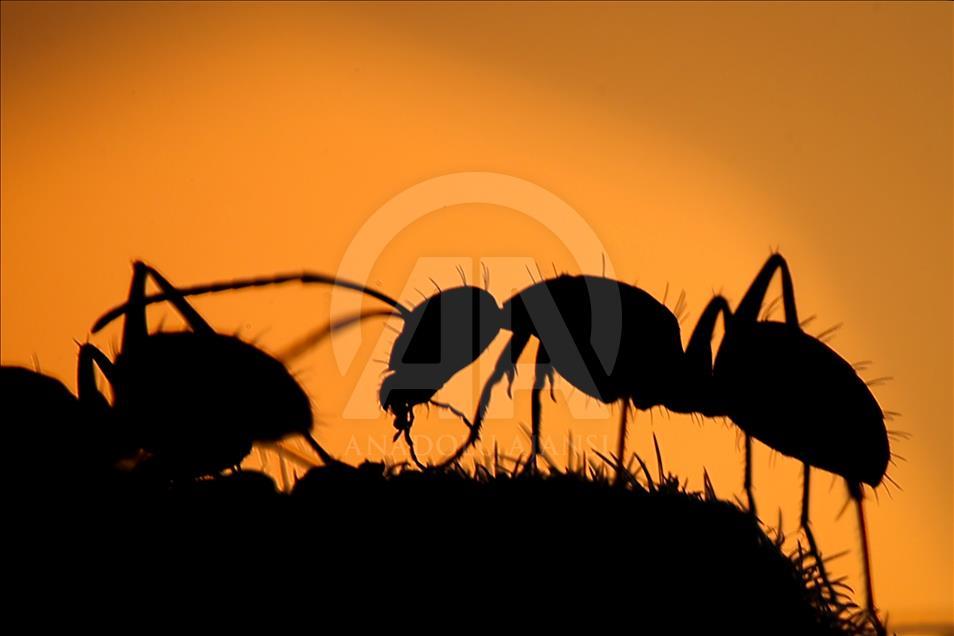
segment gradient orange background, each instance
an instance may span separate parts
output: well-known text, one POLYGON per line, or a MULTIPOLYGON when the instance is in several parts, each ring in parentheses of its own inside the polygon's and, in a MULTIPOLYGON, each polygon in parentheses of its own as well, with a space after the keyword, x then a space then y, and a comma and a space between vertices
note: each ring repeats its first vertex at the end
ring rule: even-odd
MULTIPOLYGON (((894 376, 874 390, 883 407, 904 414, 888 426, 912 434, 893 448, 907 459, 889 472, 905 491, 869 500, 876 598, 895 623, 952 619, 954 543, 952 272, 952 9, 950 4, 326 5, 2 4, 2 362, 39 366, 75 388, 75 346, 101 311, 124 299, 133 258, 147 259, 179 285, 303 268, 332 272, 365 220, 395 195, 429 178, 465 171, 491 171, 532 182, 562 198, 595 230, 620 277, 661 297, 666 285, 688 292, 684 339, 713 291, 721 289, 735 304, 774 245, 792 265, 801 316, 817 315, 812 332, 843 322, 832 344, 847 360, 874 360, 864 377, 894 376)), ((494 259, 491 290, 500 301, 529 282, 527 258, 571 272, 600 273, 601 262, 579 262, 557 234, 517 211, 483 203, 441 209, 406 228, 376 258, 370 282, 412 304, 434 279, 444 287, 458 282, 454 262, 475 277, 479 258, 494 259)), ((318 408, 318 437, 348 461, 404 456, 385 418, 343 417, 350 400, 373 405, 376 378, 393 334, 369 320, 354 364, 343 371, 327 346, 294 365, 318 408)), ((741 495, 742 457, 734 427, 657 414, 637 416, 629 447, 649 458, 656 432, 668 468, 700 487, 704 465, 722 497, 741 495)), ((221 331, 239 331, 273 352, 329 317, 329 291, 292 287, 198 299, 195 304, 221 331)), ((558 380, 558 404, 544 403, 544 432, 562 458, 570 429, 579 448, 612 448, 618 413, 581 399, 558 380)), ((830 567, 860 584, 853 515, 835 519, 846 498, 844 487, 821 475, 813 481, 813 520, 824 553, 853 550, 830 567)), ((772 526, 780 508, 787 533, 796 529, 800 491, 800 465, 757 444, 755 474, 760 510, 772 526)), ((499 390, 485 437, 516 453, 528 448, 517 423, 529 421, 529 369, 518 376, 514 404, 499 390)), ((503 339, 470 372, 460 375, 440 396, 470 410, 503 339)), ((462 431, 459 423, 422 412, 416 430, 424 438, 462 431)), ((277 474, 274 454, 249 459, 277 474)), ((114 327, 93 341, 108 348, 120 332, 114 327)))

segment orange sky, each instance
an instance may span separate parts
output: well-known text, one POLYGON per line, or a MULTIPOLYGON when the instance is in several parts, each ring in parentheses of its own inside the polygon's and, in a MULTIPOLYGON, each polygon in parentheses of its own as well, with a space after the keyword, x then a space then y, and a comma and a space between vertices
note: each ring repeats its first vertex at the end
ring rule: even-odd
MULTIPOLYGON (((0 347, 4 364, 33 364, 74 386, 75 346, 100 312, 124 298, 132 258, 145 258, 179 284, 307 268, 329 272, 369 268, 369 282, 413 304, 421 291, 458 282, 455 265, 476 277, 480 258, 492 265, 492 291, 500 301, 530 282, 525 265, 599 274, 603 249, 617 275, 661 297, 667 283, 688 293, 684 338, 714 289, 737 302, 772 247, 779 246, 792 266, 801 316, 818 315, 813 332, 844 322, 832 344, 847 360, 874 360, 863 376, 895 378, 874 390, 883 407, 904 414, 890 425, 912 435, 893 447, 908 460, 890 471, 903 490, 868 502, 877 600, 897 620, 952 619, 954 312, 952 177, 952 13, 951 4, 486 5, 2 4, 2 246, 0 347), (399 212, 398 233, 370 218, 381 209, 399 212)), ((369 321, 358 340, 323 348, 293 365, 317 405, 321 441, 348 460, 404 456, 386 420, 370 407, 392 333, 369 321)), ((742 460, 734 427, 657 414, 638 414, 630 447, 649 457, 656 432, 669 468, 699 487, 704 465, 722 496, 741 494, 742 460)), ((239 331, 273 352, 330 316, 330 292, 292 287, 196 300, 201 311, 222 331, 239 331)), ((562 458, 568 427, 581 447, 612 448, 617 415, 558 384, 558 404, 544 404, 544 432, 562 458)), ((755 477, 761 512, 773 523, 781 507, 787 532, 796 529, 800 491, 799 465, 756 444, 755 477)), ((821 475, 813 481, 813 517, 823 552, 856 547, 853 515, 835 519, 845 499, 844 487, 821 475)), ((529 421, 529 370, 519 375, 513 403, 497 392, 486 435, 506 449, 527 450, 518 423, 529 421)), ((441 394, 469 411, 503 341, 441 394)), ((422 413, 417 434, 428 441, 462 428, 453 421, 422 413)), ((857 584, 860 567, 855 551, 831 566, 857 584)), ((106 348, 119 337, 115 327, 92 340, 106 348)))

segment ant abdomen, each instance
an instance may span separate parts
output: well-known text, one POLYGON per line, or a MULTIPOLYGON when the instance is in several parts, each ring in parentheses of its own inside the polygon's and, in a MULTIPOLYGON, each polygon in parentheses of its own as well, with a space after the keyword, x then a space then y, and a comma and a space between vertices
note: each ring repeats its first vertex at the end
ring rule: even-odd
POLYGON ((156 455, 169 473, 180 476, 210 474, 238 464, 250 453, 252 441, 275 441, 292 434, 309 434, 312 424, 312 410, 306 393, 281 363, 260 349, 235 337, 216 333, 175 332, 153 334, 137 347, 134 354, 122 353, 116 358, 115 409, 117 416, 138 430, 144 450, 156 455))
POLYGON ((842 476, 850 482, 861 482, 876 487, 881 483, 890 459, 889 444, 882 411, 870 390, 851 365, 824 343, 798 329, 780 322, 758 322, 727 341, 716 356, 713 377, 718 384, 717 389, 736 422, 749 434, 782 453, 842 476))

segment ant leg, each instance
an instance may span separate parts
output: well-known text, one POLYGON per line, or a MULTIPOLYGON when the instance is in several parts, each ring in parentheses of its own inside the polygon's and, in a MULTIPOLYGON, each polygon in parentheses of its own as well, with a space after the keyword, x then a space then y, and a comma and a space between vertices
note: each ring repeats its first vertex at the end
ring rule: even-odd
POLYGON ((624 398, 621 402, 622 407, 621 410, 620 427, 618 440, 616 478, 616 484, 623 484, 623 478, 626 466, 625 457, 625 449, 628 425, 629 402, 624 398))
POLYGON ((848 482, 849 495, 855 500, 857 511, 863 562, 863 571, 866 595, 866 612, 875 623, 876 631, 880 634, 885 632, 877 616, 873 593, 870 558, 867 529, 863 504, 863 486, 857 482, 848 482))
POLYGON ((548 356, 541 343, 537 353, 535 375, 531 398, 532 431, 531 436, 531 453, 528 462, 528 468, 532 473, 536 468, 536 459, 541 450, 540 439, 542 412, 541 395, 546 383, 547 378, 552 374, 552 367, 548 356))
POLYGON ((428 404, 447 411, 454 415, 463 422, 468 429, 472 429, 474 427, 464 413, 449 403, 438 401, 439 400, 429 399, 428 404))
POLYGON ((835 600, 837 596, 828 576, 810 525, 809 512, 810 488, 810 475, 811 469, 808 463, 803 464, 804 471, 803 486, 802 507, 800 521, 801 527, 804 531, 810 547, 811 553, 814 558, 823 583, 828 590, 831 600, 835 600))
POLYGON ((143 265, 147 273, 161 290, 167 296, 169 301, 173 306, 182 316, 192 331, 199 333, 214 333, 214 330, 207 322, 191 305, 181 294, 177 288, 151 266, 143 265))
POLYGON ((146 316, 145 289, 147 277, 151 277, 186 321, 190 328, 197 333, 215 333, 211 327, 185 299, 172 284, 151 267, 140 261, 133 263, 133 277, 131 282, 123 333, 122 350, 126 352, 142 343, 148 336, 146 316))
POLYGON ((105 412, 110 408, 106 397, 97 389, 95 375, 95 366, 99 367, 109 383, 112 384, 114 377, 112 361, 94 345, 86 343, 80 346, 77 377, 78 395, 81 403, 89 406, 98 411, 105 412))
POLYGON ((733 317, 727 301, 721 296, 717 295, 711 299, 696 323, 685 350, 683 362, 683 368, 676 396, 669 399, 665 405, 672 410, 683 413, 702 413, 708 416, 722 415, 719 397, 713 390, 712 383, 713 366, 712 339, 716 321, 721 314, 724 326, 727 330, 733 317))
POLYGON ((315 452, 326 466, 341 466, 345 464, 334 457, 322 447, 320 443, 310 434, 305 434, 304 436, 305 440, 315 452))
POLYGON ((753 281, 742 300, 739 304, 734 315, 740 320, 748 322, 756 322, 774 272, 778 269, 781 273, 783 290, 783 303, 787 325, 798 328, 799 324, 794 295, 793 283, 787 263, 781 254, 776 253, 771 255, 753 281))
POLYGON ((133 273, 127 301, 128 310, 124 319, 122 341, 122 351, 128 352, 133 347, 144 341, 148 336, 148 331, 146 317, 145 290, 147 270, 145 264, 137 260, 133 265, 133 273))
POLYGON ((497 361, 494 371, 485 384, 482 390, 481 396, 468 438, 463 445, 457 449, 453 455, 438 466, 442 468, 446 468, 459 460, 467 450, 477 442, 479 438, 481 426, 490 402, 493 387, 497 384, 506 376, 512 379, 516 370, 514 365, 529 341, 529 334, 515 333, 508 342, 497 361))
POLYGON ((748 500, 749 512, 757 518, 757 514, 753 488, 752 483, 752 437, 746 433, 745 438, 745 458, 744 481, 744 487, 748 500))

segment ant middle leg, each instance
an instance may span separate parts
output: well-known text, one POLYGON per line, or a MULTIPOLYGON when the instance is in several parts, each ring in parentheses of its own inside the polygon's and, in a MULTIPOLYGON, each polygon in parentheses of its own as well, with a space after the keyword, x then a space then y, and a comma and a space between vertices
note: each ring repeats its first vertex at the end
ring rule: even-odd
POLYGON ((534 382, 531 397, 531 416, 532 420, 531 441, 531 453, 528 462, 528 470, 532 472, 536 470, 536 460, 541 451, 540 435, 541 437, 542 412, 541 395, 549 378, 552 387, 554 369, 545 349, 541 343, 538 349, 536 362, 534 382))
POLYGON ((459 460, 467 450, 479 440, 481 426, 489 406, 493 388, 506 376, 512 381, 516 371, 515 363, 528 343, 530 338, 529 334, 515 333, 508 342, 497 361, 494 371, 485 384, 482 390, 475 417, 472 423, 468 439, 447 459, 438 466, 442 468, 450 466, 459 460))

